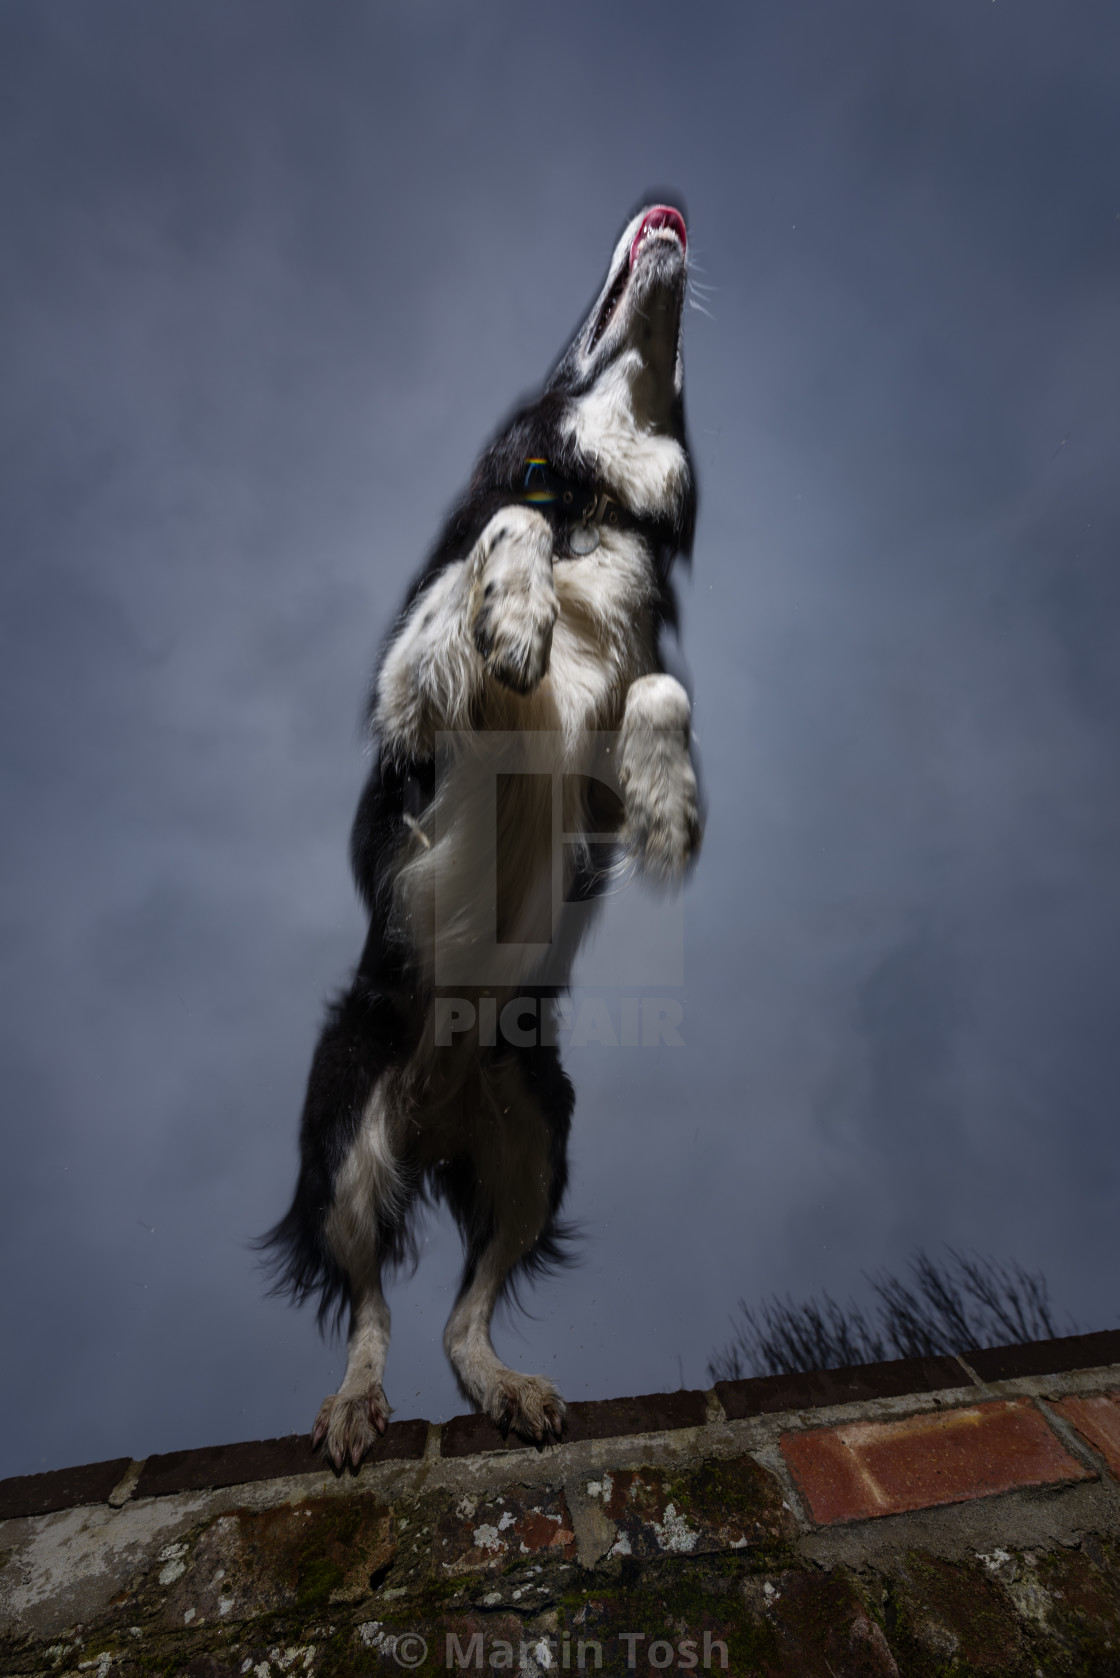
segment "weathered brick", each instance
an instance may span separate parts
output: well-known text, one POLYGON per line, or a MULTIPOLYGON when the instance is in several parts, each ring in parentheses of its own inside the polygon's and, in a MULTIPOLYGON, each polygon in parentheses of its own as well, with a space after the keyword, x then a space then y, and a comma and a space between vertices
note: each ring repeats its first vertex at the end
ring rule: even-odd
POLYGON ((127 1617, 157 1615, 164 1625, 179 1627, 233 1623, 264 1613, 295 1608, 311 1613, 335 1604, 357 1601, 370 1593, 372 1578, 388 1571, 397 1553, 391 1510, 356 1489, 351 1497, 330 1496, 258 1511, 243 1509, 228 1511, 158 1551, 144 1578, 136 1578, 137 1594, 122 1606, 127 1617))
POLYGON ((617 1536, 609 1556, 647 1558, 667 1554, 701 1554, 778 1545, 796 1536, 796 1529, 776 1477, 748 1457, 711 1459, 696 1466, 671 1468, 652 1466, 603 1472, 585 1482, 586 1494, 601 1503, 605 1514, 617 1527, 617 1536))
POLYGON ((1095 1537, 1085 1536, 1079 1552, 1056 1546, 1049 1554, 1038 1558, 1033 1581, 1043 1590, 1048 1630, 1065 1645, 1070 1670, 1076 1673, 1106 1673, 1117 1668, 1116 1652, 1120 1645, 1120 1584, 1111 1543, 1105 1549, 1095 1537))
POLYGON ((857 1422, 838 1427, 783 1434, 780 1445, 814 1520, 824 1525, 968 1500, 1026 1486, 1095 1478, 1065 1450, 1030 1400, 1015 1400, 918 1415, 891 1422, 857 1422))
MULTIPOLYGON (((265 1441, 247 1442, 168 1453, 147 1458, 133 1495, 138 1498, 165 1495, 179 1492, 222 1488, 260 1480, 322 1471, 326 1465, 320 1450, 313 1450, 305 1433, 265 1441)), ((393 1423, 365 1456, 366 1464, 386 1460, 416 1459, 423 1455, 429 1424, 421 1419, 393 1423)))
POLYGON ((1120 1362, 1120 1331, 1112 1330, 1010 1346, 970 1350, 962 1355, 983 1381, 994 1381, 1026 1376, 1035 1376, 1105 1366, 1120 1362))
MULTIPOLYGON (((763 1587, 766 1618, 778 1633, 778 1648, 784 1658, 778 1670, 806 1678, 810 1674, 843 1674, 845 1678, 899 1678, 899 1670, 882 1629, 870 1615, 858 1582, 841 1567, 826 1575, 789 1571, 763 1587)), ((768 1659, 764 1668, 751 1667, 746 1670, 772 1672, 775 1668, 768 1659)))
POLYGON ((1120 1479, 1120 1390, 1114 1390, 1109 1393, 1089 1396, 1071 1396, 1052 1403, 1052 1408, 1067 1421, 1094 1447, 1103 1455, 1112 1474, 1120 1479))
POLYGON ((597 1401, 575 1401, 568 1405, 563 1438, 564 1442, 626 1436, 705 1425, 707 1409, 705 1395, 701 1390, 682 1390, 668 1393, 597 1401))
POLYGON ((438 1571, 449 1576, 480 1571, 499 1571, 528 1557, 575 1560, 576 1544, 571 1515, 562 1488, 546 1485, 528 1492, 512 1487, 497 1496, 483 1499, 466 1493, 437 1517, 432 1538, 432 1555, 438 1571))
POLYGON ((80 1467, 62 1469, 35 1475, 17 1477, 0 1481, 0 1520, 49 1513, 76 1506, 104 1502, 130 1466, 130 1459, 126 1457, 80 1467))
MULTIPOLYGON (((616 1437, 705 1425, 707 1404, 702 1390, 682 1390, 670 1393, 599 1401, 574 1401, 567 1406, 562 1443, 616 1437)), ((482 1414, 456 1416, 444 1425, 441 1432, 441 1456, 454 1457, 526 1448, 526 1442, 512 1434, 505 1439, 495 1424, 482 1414)))
POLYGON ((440 1453, 442 1457, 461 1457, 526 1448, 526 1442, 511 1433, 506 1438, 489 1418, 480 1414, 467 1414, 452 1418, 441 1426, 440 1453))
MULTIPOLYGON (((1001 1678, 1040 1671, 1036 1661, 1022 1662, 1024 1638, 1007 1589, 990 1567, 994 1557, 978 1557, 963 1562, 913 1550, 899 1561, 888 1600, 887 1620, 891 1630, 891 1643, 901 1672, 908 1675, 967 1671, 971 1674, 992 1673, 1001 1678)), ((1009 1557, 1003 1565, 1012 1575, 1018 1570, 1009 1557)))
POLYGON ((715 1390, 728 1418, 734 1420, 760 1414, 827 1406, 973 1385, 971 1379, 956 1359, 948 1356, 894 1360, 858 1366, 717 1382, 715 1390))

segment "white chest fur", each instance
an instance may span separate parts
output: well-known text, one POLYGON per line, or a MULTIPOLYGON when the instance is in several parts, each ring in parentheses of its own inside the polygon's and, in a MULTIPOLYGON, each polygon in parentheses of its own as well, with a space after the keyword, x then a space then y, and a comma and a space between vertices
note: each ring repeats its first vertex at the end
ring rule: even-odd
MULTIPOLYGON (((592 555, 554 562, 553 577, 559 605, 547 674, 530 695, 522 696, 489 681, 479 691, 481 729, 440 717, 435 728, 455 729, 454 742, 444 747, 435 803, 425 821, 427 840, 408 843, 397 872, 397 905, 422 963, 431 959, 436 982, 524 982, 536 959, 531 949, 504 945, 499 969, 479 960, 494 938, 494 775, 519 767, 516 739, 530 738, 528 769, 551 780, 591 772, 600 746, 595 732, 619 729, 630 684, 655 666, 655 638, 652 615, 655 582, 646 545, 634 532, 606 532, 592 555)), ((551 900, 555 888, 553 847, 537 821, 520 821, 509 860, 514 920, 535 918, 542 900, 551 900)), ((570 826, 582 827, 574 812, 570 826)))
POLYGON ((637 351, 620 355, 588 391, 574 402, 568 422, 569 433, 583 455, 595 464, 598 473, 633 513, 648 516, 672 516, 679 508, 690 484, 687 455, 677 439, 658 429, 651 415, 643 411, 642 392, 646 369, 637 351))
POLYGON ((490 726, 560 731, 570 757, 583 756, 579 738, 586 730, 618 728, 628 684, 651 667, 654 651, 651 606, 654 594, 654 578, 645 544, 633 534, 605 532, 598 548, 588 557, 554 561, 553 579, 561 611, 554 630, 549 671, 535 693, 520 701, 513 696, 493 694, 497 714, 490 726))

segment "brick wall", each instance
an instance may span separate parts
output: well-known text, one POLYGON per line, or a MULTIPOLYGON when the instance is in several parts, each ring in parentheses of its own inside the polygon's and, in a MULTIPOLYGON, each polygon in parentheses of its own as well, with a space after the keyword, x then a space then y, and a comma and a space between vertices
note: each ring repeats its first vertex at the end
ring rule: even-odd
POLYGON ((358 1475, 333 1476, 299 1437, 104 1463, 0 1483, 0 1673, 189 1674, 192 1678, 448 1671, 705 1671, 807 1676, 1120 1673, 1120 1333, 1106 1333, 968 1355, 719 1384, 712 1390, 571 1405, 564 1443, 541 1454, 504 1440, 480 1417, 395 1423, 358 1475))

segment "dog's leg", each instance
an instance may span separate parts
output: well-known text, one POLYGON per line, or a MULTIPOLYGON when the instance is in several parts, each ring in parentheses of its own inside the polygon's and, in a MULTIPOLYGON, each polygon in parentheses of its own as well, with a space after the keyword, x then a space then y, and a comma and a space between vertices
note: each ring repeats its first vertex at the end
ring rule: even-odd
POLYGON ((530 507, 513 505, 493 515, 466 559, 447 565, 415 599, 386 652, 376 685, 371 720, 385 750, 394 756, 420 758, 431 755, 435 731, 472 727, 472 712, 488 677, 523 695, 538 685, 548 668, 553 629, 559 610, 552 574, 552 533, 546 520, 530 507))
POLYGON ((468 561, 472 580, 469 614, 473 639, 490 677, 519 694, 528 694, 540 683, 548 669, 554 625, 560 611, 552 569, 553 537, 547 521, 530 507, 512 506, 493 516, 468 561))
POLYGON ((333 1258, 348 1276, 351 1312, 346 1373, 338 1392, 324 1400, 313 1428, 312 1445, 324 1444, 325 1453, 339 1470, 348 1459, 356 1469, 366 1451, 387 1426, 389 1411, 382 1384, 390 1333, 390 1313, 381 1288, 380 1232, 400 1211, 402 1191, 393 1138, 393 1076, 387 1072, 377 1083, 369 1100, 358 1131, 334 1183, 325 1235, 333 1258))
POLYGON ((666 883, 678 880, 698 850, 702 834, 696 778, 689 755, 690 704, 683 686, 668 674, 643 676, 632 683, 627 696, 621 733, 619 775, 624 792, 625 817, 621 839, 649 876, 666 883))
POLYGON ((549 1232, 566 1176, 563 1153, 571 1102, 570 1086, 556 1068, 561 1084, 553 1113, 546 1113, 512 1061, 496 1066, 473 1131, 470 1159, 462 1180, 470 1185, 452 1199, 452 1205, 468 1236, 468 1260, 463 1285, 445 1330, 444 1344, 463 1392, 506 1433, 511 1430, 537 1445, 559 1439, 566 1407, 553 1383, 543 1375, 523 1375, 504 1365, 492 1345, 490 1327, 494 1308, 514 1270, 549 1232))
POLYGON ((347 1459, 357 1469, 364 1453, 386 1429, 390 1409, 382 1385, 390 1331, 390 1313, 381 1288, 379 1270, 357 1282, 351 1277, 351 1313, 346 1374, 338 1392, 324 1400, 312 1429, 311 1442, 313 1447, 325 1442, 325 1453, 340 1471, 347 1459))
POLYGON ((510 1271, 525 1253, 507 1244, 500 1234, 486 1247, 470 1283, 459 1298, 445 1330, 444 1343, 464 1394, 507 1434, 509 1430, 539 1445, 560 1439, 566 1406, 554 1384, 544 1375, 524 1375, 506 1366, 495 1352, 490 1336, 490 1319, 510 1271))

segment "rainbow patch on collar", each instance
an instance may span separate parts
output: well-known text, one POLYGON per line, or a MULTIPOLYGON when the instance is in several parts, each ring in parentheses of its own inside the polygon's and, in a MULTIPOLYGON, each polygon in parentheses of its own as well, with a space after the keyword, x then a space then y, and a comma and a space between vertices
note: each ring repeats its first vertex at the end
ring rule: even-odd
POLYGON ((547 482, 548 462, 545 457, 529 457, 525 462, 526 469, 523 490, 526 501, 538 503, 550 503, 556 501, 556 493, 547 482))

